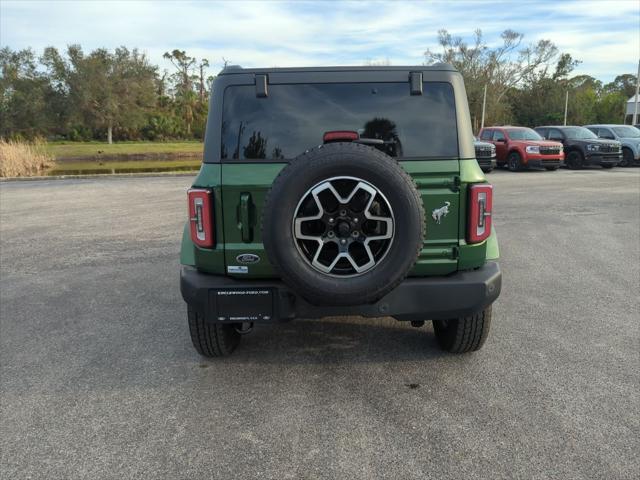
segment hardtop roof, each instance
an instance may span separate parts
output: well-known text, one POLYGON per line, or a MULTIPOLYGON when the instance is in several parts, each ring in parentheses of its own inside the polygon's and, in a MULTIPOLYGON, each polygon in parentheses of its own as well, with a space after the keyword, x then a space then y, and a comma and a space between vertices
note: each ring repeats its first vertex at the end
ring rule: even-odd
POLYGON ((573 128, 587 128, 579 125, 542 125, 540 126, 535 127, 535 129, 540 128, 554 128, 558 129, 573 128))
POLYGON ((330 72, 369 71, 373 72, 394 71, 441 71, 458 72, 451 64, 441 63, 427 66, 423 65, 411 66, 328 66, 306 67, 284 67, 262 68, 243 68, 237 65, 226 66, 218 75, 223 75, 261 73, 289 73, 304 72, 308 73, 313 72, 330 72))
POLYGON ((484 129, 506 129, 504 130, 510 129, 514 129, 512 130, 519 129, 532 129, 531 127, 521 126, 503 125, 501 126, 492 126, 484 127, 484 129))

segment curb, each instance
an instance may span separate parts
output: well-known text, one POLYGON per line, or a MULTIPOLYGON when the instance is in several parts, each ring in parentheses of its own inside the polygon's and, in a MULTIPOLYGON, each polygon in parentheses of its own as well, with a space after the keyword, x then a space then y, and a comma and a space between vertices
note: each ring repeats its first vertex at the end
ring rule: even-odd
POLYGON ((0 183, 7 182, 34 181, 59 180, 76 179, 92 179, 109 177, 113 178, 142 177, 151 177, 172 176, 176 177, 187 176, 195 176, 198 172, 198 170, 187 172, 183 171, 167 172, 152 172, 130 173, 102 174, 63 175, 42 176, 26 177, 8 177, 0 178, 0 183))

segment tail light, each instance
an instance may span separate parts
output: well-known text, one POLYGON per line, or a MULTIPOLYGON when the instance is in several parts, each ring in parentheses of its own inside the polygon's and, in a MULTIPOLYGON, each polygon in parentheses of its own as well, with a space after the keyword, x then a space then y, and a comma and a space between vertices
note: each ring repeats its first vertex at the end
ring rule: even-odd
POLYGON ((189 217, 191 238, 194 244, 201 247, 212 248, 215 244, 213 225, 212 191, 206 189, 202 189, 194 188, 188 190, 189 217))
POLYGON ((329 131, 324 133, 323 138, 323 143, 327 143, 341 141, 353 141, 358 140, 359 136, 358 131, 329 131))
POLYGON ((469 211, 467 235, 467 239, 468 243, 478 243, 483 241, 490 236, 491 230, 492 196, 493 186, 489 184, 474 184, 469 187, 469 211))

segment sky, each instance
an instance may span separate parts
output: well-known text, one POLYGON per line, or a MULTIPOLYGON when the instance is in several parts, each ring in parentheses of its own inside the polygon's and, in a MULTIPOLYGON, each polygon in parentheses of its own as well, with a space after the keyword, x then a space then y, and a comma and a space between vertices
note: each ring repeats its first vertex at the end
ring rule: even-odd
POLYGON ((178 48, 195 57, 208 59, 214 72, 220 69, 224 60, 247 67, 338 65, 362 65, 370 61, 388 61, 393 65, 418 65, 424 62, 424 52, 428 49, 439 51, 437 36, 438 29, 446 29, 452 34, 470 40, 474 31, 480 27, 489 45, 499 45, 501 32, 508 28, 525 34, 525 44, 548 38, 563 51, 582 61, 574 74, 588 74, 606 82, 623 73, 636 73, 640 56, 640 0, 542 0, 531 2, 525 0, 506 2, 474 0, 426 1, 301 1, 223 2, 201 1, 60 1, 0 0, 0 45, 16 49, 31 47, 40 52, 48 45, 64 50, 68 44, 78 43, 87 51, 97 48, 136 47, 147 54, 153 63, 165 68, 171 67, 162 57, 162 53, 178 48))

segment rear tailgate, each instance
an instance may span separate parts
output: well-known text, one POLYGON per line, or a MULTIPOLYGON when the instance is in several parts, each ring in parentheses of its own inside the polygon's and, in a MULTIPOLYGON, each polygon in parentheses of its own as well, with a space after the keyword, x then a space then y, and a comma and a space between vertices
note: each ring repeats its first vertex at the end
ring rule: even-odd
POLYGON ((458 247, 459 243, 460 190, 459 161, 455 159, 444 160, 406 161, 400 163, 412 177, 416 183, 424 204, 426 232, 422 250, 416 263, 410 274, 414 276, 433 275, 441 275, 451 273, 457 270, 458 247))
POLYGON ((273 277, 275 273, 268 259, 262 243, 261 230, 261 219, 265 197, 277 175, 285 165, 284 163, 224 163, 222 167, 222 199, 224 242, 224 254, 226 271, 230 276, 249 277, 273 277))

